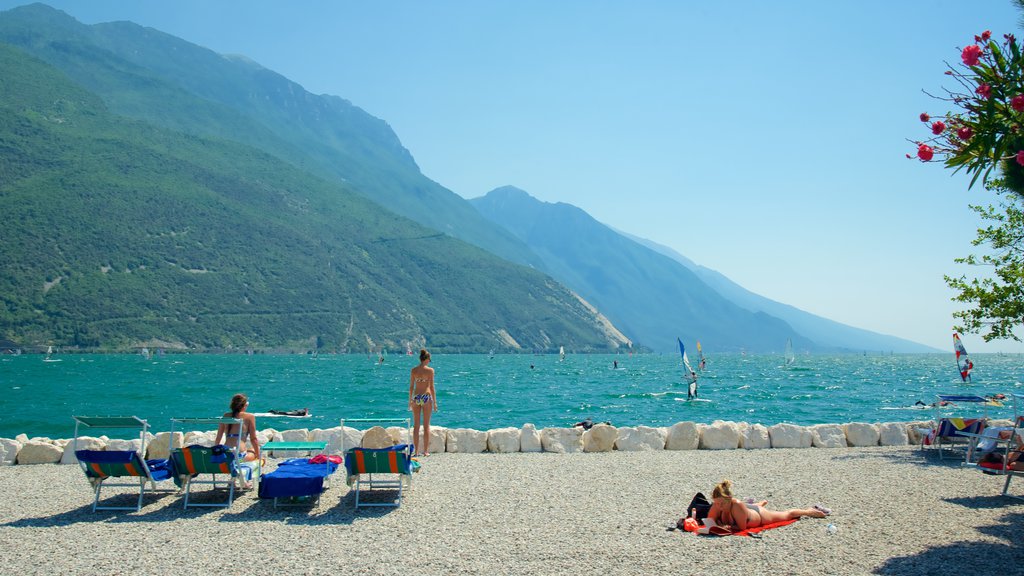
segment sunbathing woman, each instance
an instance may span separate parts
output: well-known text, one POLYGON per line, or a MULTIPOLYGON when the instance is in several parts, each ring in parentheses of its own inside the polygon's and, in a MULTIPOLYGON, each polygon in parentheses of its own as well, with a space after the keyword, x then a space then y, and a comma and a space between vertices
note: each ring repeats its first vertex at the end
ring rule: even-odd
POLYGON ((243 461, 254 461, 260 459, 260 448, 256 433, 255 417, 245 411, 248 404, 248 398, 243 394, 237 394, 232 397, 230 404, 231 411, 222 416, 226 418, 242 419, 241 430, 237 424, 222 424, 218 426, 215 444, 223 444, 232 448, 238 446, 243 461))
POLYGON ((434 384, 434 371, 429 365, 431 358, 430 353, 425 349, 420 350, 420 364, 413 368, 410 375, 409 406, 413 413, 414 419, 413 443, 416 449, 417 455, 429 456, 430 423, 431 415, 439 409, 434 384), (420 437, 420 430, 421 418, 423 422, 423 435, 420 437))
POLYGON ((831 513, 828 509, 818 506, 806 509, 791 509, 784 511, 775 511, 765 508, 766 500, 756 504, 749 504, 741 501, 733 496, 731 480, 724 480, 714 488, 712 495, 713 504, 707 517, 714 520, 720 526, 730 526, 740 531, 790 519, 797 519, 803 516, 822 518, 831 513))

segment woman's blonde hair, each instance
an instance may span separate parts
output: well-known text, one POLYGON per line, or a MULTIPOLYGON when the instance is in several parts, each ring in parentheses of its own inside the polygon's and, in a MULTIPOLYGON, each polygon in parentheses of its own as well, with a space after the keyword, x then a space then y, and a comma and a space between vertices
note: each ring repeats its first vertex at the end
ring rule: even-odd
POLYGON ((729 479, 725 479, 717 485, 716 485, 713 491, 712 496, 713 499, 722 498, 733 498, 732 483, 729 479))

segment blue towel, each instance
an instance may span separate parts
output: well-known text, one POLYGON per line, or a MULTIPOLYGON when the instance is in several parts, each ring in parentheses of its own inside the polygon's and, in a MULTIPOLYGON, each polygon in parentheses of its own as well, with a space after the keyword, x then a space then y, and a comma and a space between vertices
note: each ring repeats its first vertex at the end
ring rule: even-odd
POLYGON ((283 461, 274 472, 264 475, 259 485, 259 497, 267 499, 285 497, 313 496, 323 492, 324 479, 335 471, 338 466, 332 462, 315 464, 310 464, 307 458, 298 458, 283 461))

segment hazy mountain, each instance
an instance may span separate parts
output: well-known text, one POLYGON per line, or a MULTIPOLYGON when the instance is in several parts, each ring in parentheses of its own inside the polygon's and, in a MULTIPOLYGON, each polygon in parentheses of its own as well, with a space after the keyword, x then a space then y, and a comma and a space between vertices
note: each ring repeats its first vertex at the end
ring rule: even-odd
MULTIPOLYGON (((8 44, 0 43, 0 210, 4 220, 0 232, 0 337, 17 343, 106 348, 151 344, 216 349, 260 347, 365 351, 370 346, 428 345, 438 350, 555 349, 561 344, 579 351, 612 350, 625 339, 586 303, 545 275, 389 212, 335 180, 323 180, 259 149, 226 140, 186 134, 110 113, 100 99, 57 69, 8 44)), ((112 55, 95 49, 96 69, 109 72, 112 55)))
POLYGON ((544 203, 513 187, 502 187, 471 201, 483 215, 504 226, 528 245, 541 257, 551 274, 597 307, 618 327, 637 342, 656 350, 669 351, 676 349, 676 338, 680 337, 691 346, 699 339, 707 350, 726 351, 781 351, 790 337, 798 348, 815 349, 815 344, 800 335, 782 320, 761 312, 752 312, 729 301, 707 285, 690 270, 670 258, 634 242, 595 220, 579 208, 563 203, 544 203))
POLYGON ((718 272, 697 264, 671 248, 624 232, 627 237, 680 263, 692 271, 708 285, 726 298, 742 307, 755 312, 763 312, 784 320, 798 332, 822 347, 847 350, 855 352, 870 351, 913 353, 940 352, 940 350, 901 338, 849 326, 806 312, 795 307, 766 298, 749 291, 718 272))
POLYGON ((240 142, 265 151, 326 179, 339 181, 390 210, 481 247, 511 261, 540 267, 540 260, 502 228, 490 225, 462 198, 424 176, 388 124, 337 96, 310 94, 298 84, 243 57, 222 55, 159 31, 128 22, 85 25, 64 13, 39 3, 0 13, 0 40, 17 46, 58 68, 87 89, 100 96, 112 112, 188 133, 240 142))

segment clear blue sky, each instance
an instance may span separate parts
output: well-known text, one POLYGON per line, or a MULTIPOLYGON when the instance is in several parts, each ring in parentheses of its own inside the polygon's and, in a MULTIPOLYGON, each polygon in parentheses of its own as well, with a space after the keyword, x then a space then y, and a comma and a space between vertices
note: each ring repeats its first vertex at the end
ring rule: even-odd
MULTIPOLYGON (((54 0, 48 3, 87 23, 130 19, 222 53, 242 54, 314 91, 342 96, 391 125, 426 175, 468 199, 503 185, 515 185, 544 201, 573 203, 608 225, 665 244, 759 294, 844 323, 950 350, 954 307, 943 274, 974 273, 951 262, 969 253, 979 223, 967 203, 989 203, 995 196, 936 164, 926 165, 904 158, 915 147, 905 139, 926 138, 919 112, 943 113, 945 106, 923 94, 947 84, 944 61, 959 62, 959 49, 984 30, 1021 35, 1020 14, 1008 0, 723 2, 649 1, 365 1, 54 0)), ((969 351, 1024 351, 1024 346, 1011 342, 984 344, 979 335, 964 336, 969 351)), ((25 3, 0 0, 3 9, 25 3)))

